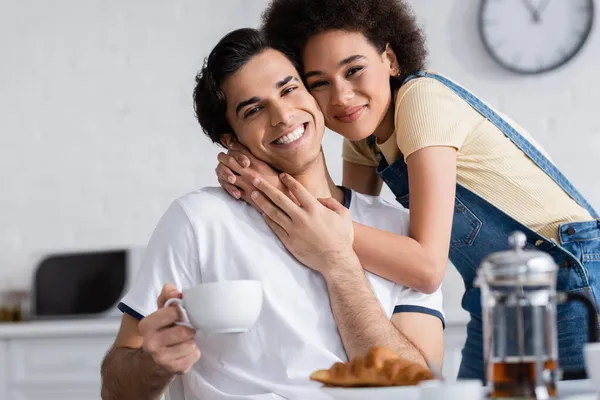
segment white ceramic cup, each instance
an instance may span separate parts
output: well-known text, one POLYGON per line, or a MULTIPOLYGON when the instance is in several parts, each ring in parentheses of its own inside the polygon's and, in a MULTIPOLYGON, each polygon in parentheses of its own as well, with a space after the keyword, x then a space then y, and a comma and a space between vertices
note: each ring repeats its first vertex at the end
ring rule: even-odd
POLYGON ((444 382, 437 380, 422 381, 418 386, 419 388, 419 400, 426 400, 452 399, 461 400, 483 400, 485 394, 482 382, 478 380, 459 380, 452 382, 444 382))
POLYGON ((250 280, 234 280, 200 284, 182 291, 183 299, 171 298, 165 304, 166 308, 175 302, 179 308, 182 318, 177 324, 200 330, 208 335, 227 333, 239 333, 246 332, 258 319, 262 307, 263 297, 262 285, 260 281, 250 280))

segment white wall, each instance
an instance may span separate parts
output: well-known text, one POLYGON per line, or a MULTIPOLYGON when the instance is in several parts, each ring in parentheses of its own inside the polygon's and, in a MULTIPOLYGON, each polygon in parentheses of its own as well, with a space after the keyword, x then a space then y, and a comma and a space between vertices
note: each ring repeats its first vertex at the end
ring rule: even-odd
MULTIPOLYGON (((177 0, 167 1, 79 0, 1 0, 0 11, 0 284, 27 285, 35 264, 44 252, 124 246, 144 246, 158 218, 173 198, 200 186, 217 184, 213 173, 217 149, 204 137, 194 119, 191 102, 194 75, 208 51, 223 34, 240 26, 256 26, 266 0, 177 0)), ((600 92, 600 80, 594 76, 600 65, 600 37, 596 28, 580 56, 557 72, 539 77, 520 77, 499 69, 484 52, 477 33, 476 16, 479 0, 413 0, 414 7, 427 32, 431 67, 459 81, 527 127, 551 154, 557 163, 596 207, 600 207, 600 186, 597 179, 600 144, 600 124, 596 94, 600 92)), ((337 181, 341 178, 340 138, 329 132, 324 145, 330 170, 337 181)), ((461 283, 453 273, 445 287, 449 306, 457 307, 461 283)))

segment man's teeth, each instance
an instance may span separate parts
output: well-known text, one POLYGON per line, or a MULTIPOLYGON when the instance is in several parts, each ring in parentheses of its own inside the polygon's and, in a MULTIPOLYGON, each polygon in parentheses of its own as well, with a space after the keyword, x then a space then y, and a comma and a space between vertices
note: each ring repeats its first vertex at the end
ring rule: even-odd
POLYGON ((288 144, 293 142, 297 140, 303 136, 304 132, 305 131, 304 126, 300 126, 292 132, 280 138, 275 141, 276 144, 288 144))

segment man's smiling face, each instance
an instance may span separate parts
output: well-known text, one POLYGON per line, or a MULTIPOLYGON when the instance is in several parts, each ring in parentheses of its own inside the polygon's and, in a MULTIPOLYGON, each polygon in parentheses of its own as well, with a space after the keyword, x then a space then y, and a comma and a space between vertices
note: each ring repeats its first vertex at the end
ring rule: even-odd
POLYGON ((244 145, 257 157, 279 170, 292 174, 304 172, 319 156, 324 129, 323 116, 315 100, 306 89, 299 76, 298 72, 288 58, 280 52, 273 49, 267 49, 254 57, 240 69, 226 79, 222 86, 227 102, 227 118, 237 137, 238 141, 244 145))

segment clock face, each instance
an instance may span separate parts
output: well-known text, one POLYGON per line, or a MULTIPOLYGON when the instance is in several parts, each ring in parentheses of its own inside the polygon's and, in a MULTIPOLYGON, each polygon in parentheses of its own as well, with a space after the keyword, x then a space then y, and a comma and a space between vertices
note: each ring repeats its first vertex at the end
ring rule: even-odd
POLYGON ((529 74, 546 72, 562 66, 577 54, 587 39, 593 25, 594 11, 593 0, 482 0, 479 17, 479 28, 484 45, 490 54, 500 65, 514 72, 529 74))

